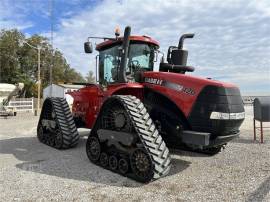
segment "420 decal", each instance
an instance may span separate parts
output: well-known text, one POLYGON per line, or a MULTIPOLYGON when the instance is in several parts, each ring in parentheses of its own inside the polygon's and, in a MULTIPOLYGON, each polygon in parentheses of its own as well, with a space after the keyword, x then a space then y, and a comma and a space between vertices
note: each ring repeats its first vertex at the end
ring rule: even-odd
POLYGON ((170 82, 165 80, 154 78, 145 77, 145 80, 144 78, 145 83, 148 83, 162 86, 181 92, 183 92, 190 95, 194 95, 195 93, 194 89, 189 87, 186 87, 180 84, 170 82))

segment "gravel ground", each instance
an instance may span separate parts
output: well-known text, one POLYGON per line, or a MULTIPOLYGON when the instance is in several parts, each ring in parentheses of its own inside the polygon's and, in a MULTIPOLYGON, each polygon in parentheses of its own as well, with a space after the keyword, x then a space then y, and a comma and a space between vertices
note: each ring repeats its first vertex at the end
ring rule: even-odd
POLYGON ((39 143, 36 137, 36 127, 38 118, 28 114, 20 114, 16 117, 5 119, 0 118, 0 201, 270 201, 270 131, 265 131, 265 143, 253 142, 252 119, 252 107, 246 107, 247 117, 241 129, 241 136, 227 145, 225 150, 214 156, 209 156, 183 151, 172 151, 172 168, 169 176, 148 184, 141 184, 98 167, 88 161, 85 151, 86 140, 89 130, 80 130, 81 139, 78 146, 74 149, 59 151, 39 143))

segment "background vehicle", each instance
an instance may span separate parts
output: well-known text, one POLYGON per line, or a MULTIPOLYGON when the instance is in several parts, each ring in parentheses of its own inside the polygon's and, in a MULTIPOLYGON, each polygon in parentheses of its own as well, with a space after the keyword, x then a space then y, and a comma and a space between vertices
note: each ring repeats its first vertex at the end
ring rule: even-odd
POLYGON ((14 84, 16 85, 4 83, 0 83, 0 115, 3 116, 12 116, 16 114, 17 113, 13 110, 7 109, 7 107, 6 107, 11 99, 14 97, 19 97, 23 94, 24 84, 22 83, 14 84))
MULTIPOLYGON (((96 46, 96 50, 99 51, 98 64, 98 84, 88 84, 80 90, 70 93, 74 98, 72 116, 63 99, 50 98, 45 100, 38 127, 38 136, 40 141, 57 148, 68 148, 76 145, 78 138, 76 127, 92 128, 86 144, 87 155, 92 162, 121 174, 144 182, 161 177, 169 173, 170 165, 169 147, 190 149, 213 154, 217 153, 226 143, 239 135, 239 128, 244 119, 244 108, 239 90, 235 85, 188 75, 184 73, 194 71, 194 68, 186 65, 188 53, 183 47, 183 43, 186 38, 192 38, 195 34, 185 34, 180 38, 178 46, 169 46, 167 56, 167 64, 162 59, 158 73, 153 71, 155 59, 159 46, 158 42, 148 36, 130 36, 130 27, 126 27, 124 37, 119 37, 118 33, 115 38, 101 38, 105 41, 96 46)), ((85 52, 92 53, 92 45, 88 40, 85 44, 85 52)))

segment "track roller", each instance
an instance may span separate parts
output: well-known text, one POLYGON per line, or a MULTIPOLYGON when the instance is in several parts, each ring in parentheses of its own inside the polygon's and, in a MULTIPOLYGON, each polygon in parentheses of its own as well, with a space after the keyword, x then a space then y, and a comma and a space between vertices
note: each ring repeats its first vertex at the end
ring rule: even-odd
POLYGON ((118 163, 119 168, 119 172, 122 174, 126 174, 128 172, 129 168, 129 163, 126 159, 122 158, 121 158, 118 163))
POLYGON ((109 157, 109 168, 112 170, 116 170, 118 166, 118 161, 116 156, 113 155, 109 157))
POLYGON ((105 167, 106 166, 108 165, 109 159, 108 155, 104 152, 102 152, 100 156, 100 162, 101 166, 105 167))
POLYGON ((134 179, 141 182, 148 182, 164 176, 168 174, 171 166, 171 159, 169 155, 169 151, 154 124, 142 102, 134 96, 124 95, 116 95, 109 98, 104 102, 94 126, 91 131, 86 144, 86 148, 88 157, 92 162, 105 168, 134 179))
POLYGON ((37 136, 39 141, 52 147, 59 149, 67 149, 76 146, 79 140, 79 135, 72 116, 68 105, 65 99, 61 98, 47 98, 44 102, 37 128, 37 136))

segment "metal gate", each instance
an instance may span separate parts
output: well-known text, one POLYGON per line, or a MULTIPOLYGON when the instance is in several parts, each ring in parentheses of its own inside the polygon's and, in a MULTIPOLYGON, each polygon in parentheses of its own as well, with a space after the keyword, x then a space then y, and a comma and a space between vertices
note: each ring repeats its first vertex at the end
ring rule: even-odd
POLYGON ((33 114, 34 110, 34 98, 16 98, 11 100, 10 100, 8 105, 7 108, 11 110, 13 110, 19 112, 32 112, 33 114))

